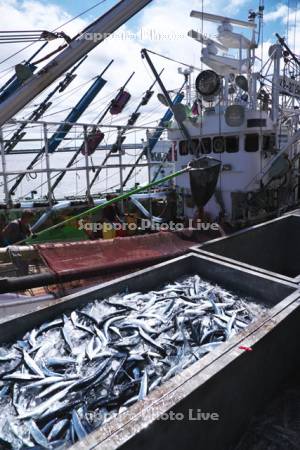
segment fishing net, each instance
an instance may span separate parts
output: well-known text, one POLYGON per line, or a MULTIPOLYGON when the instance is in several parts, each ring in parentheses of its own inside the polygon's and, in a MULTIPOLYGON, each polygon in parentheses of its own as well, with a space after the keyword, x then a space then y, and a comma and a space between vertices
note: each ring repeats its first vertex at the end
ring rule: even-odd
POLYGON ((175 234, 170 232, 159 232, 159 233, 140 236, 117 238, 113 240, 105 240, 49 244, 44 244, 36 245, 36 248, 50 270, 58 275, 67 275, 76 273, 81 274, 91 272, 116 270, 122 268, 122 269, 133 266, 149 264, 162 260, 185 254, 194 243, 189 241, 185 241, 175 234))

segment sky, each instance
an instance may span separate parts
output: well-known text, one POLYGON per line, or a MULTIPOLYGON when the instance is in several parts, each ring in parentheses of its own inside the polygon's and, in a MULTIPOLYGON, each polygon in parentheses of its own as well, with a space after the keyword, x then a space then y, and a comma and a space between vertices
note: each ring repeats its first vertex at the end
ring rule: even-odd
MULTIPOLYGON (((282 32, 286 33, 286 25, 288 6, 290 7, 290 15, 291 29, 294 25, 294 21, 293 10, 300 8, 300 3, 296 0, 287 0, 279 2, 269 0, 265 0, 265 13, 268 25, 265 29, 265 38, 271 38, 274 33, 278 31, 278 25, 282 32), (280 19, 277 22, 276 19, 280 19)), ((231 14, 233 17, 245 20, 248 9, 254 9, 258 7, 258 1, 256 2, 244 0, 231 0, 229 3, 218 0, 213 4, 207 3, 205 9, 206 12, 216 12, 216 7, 214 6, 226 4, 226 13, 231 14)), ((74 15, 80 14, 83 10, 91 7, 97 3, 96 0, 85 0, 84 2, 81 0, 57 0, 52 3, 56 4, 60 6, 71 14, 74 15)), ((98 11, 105 10, 117 3, 113 0, 107 0, 101 7, 101 5, 95 10, 98 11)), ((202 0, 198 0, 198 9, 201 10, 202 6, 202 0)), ((92 10, 86 17, 92 16, 94 14, 92 10)), ((176 6, 176 0, 172 0, 172 4, 176 6)), ((136 22, 139 20, 134 18, 132 22, 136 22)), ((155 1, 159 4, 159 0, 155 1)), ((218 14, 222 14, 219 10, 218 14)))
MULTIPOLYGON (((108 82, 79 121, 95 122, 114 95, 134 70, 135 75, 127 88, 133 97, 121 116, 105 118, 105 124, 120 124, 125 122, 138 104, 143 94, 154 80, 146 62, 141 59, 140 50, 144 47, 193 66, 203 68, 200 61, 201 45, 187 36, 187 32, 192 28, 199 31, 203 28, 204 33, 211 37, 217 34, 217 25, 190 17, 191 10, 195 10, 208 12, 246 20, 249 8, 257 10, 259 4, 249 0, 166 0, 154 0, 136 16, 127 23, 111 37, 99 45, 90 53, 88 58, 78 71, 78 76, 63 94, 54 98, 53 105, 45 116, 45 120, 62 121, 92 83, 93 78, 99 74, 113 58, 114 63, 104 76, 108 82)), ((97 3, 96 0, 0 0, 0 30, 54 30, 97 3)), ((265 0, 263 36, 262 46, 258 50, 258 56, 266 59, 269 46, 274 40, 275 31, 286 37, 288 29, 290 47, 300 54, 300 0, 287 0, 280 2, 265 0)), ((14 66, 32 55, 38 47, 36 43, 20 53, 24 45, 16 44, 1 44, 0 61, 0 85, 14 73, 14 66)), ((114 0, 106 0, 100 5, 59 29, 73 36, 118 2, 114 0)), ((179 65, 156 56, 151 56, 158 71, 164 69, 162 78, 168 90, 176 90, 182 85, 183 77, 178 72, 179 65)), ((155 126, 165 110, 163 106, 159 104, 155 95, 143 112, 138 124, 148 126, 155 126)), ((55 84, 17 114, 17 118, 26 118, 55 84)), ((49 44, 39 57, 44 56, 63 43, 60 39, 49 44)), ((106 142, 112 142, 116 136, 115 132, 106 133, 106 142)), ((132 133, 130 139, 137 142, 141 140, 141 134, 132 133)), ((100 162, 95 156, 95 164, 100 162)), ((236 28, 237 32, 246 31, 236 28)), ((54 131, 54 126, 48 132, 54 131)), ((198 72, 194 72, 194 79, 198 72)))

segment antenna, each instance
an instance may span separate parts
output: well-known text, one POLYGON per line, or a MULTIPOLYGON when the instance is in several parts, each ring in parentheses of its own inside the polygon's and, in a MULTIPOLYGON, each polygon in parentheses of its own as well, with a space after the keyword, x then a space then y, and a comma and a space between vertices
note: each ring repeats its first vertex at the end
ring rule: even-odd
POLYGON ((206 20, 211 22, 220 23, 229 23, 244 28, 255 29, 257 26, 257 24, 253 22, 249 22, 237 19, 230 18, 223 16, 196 11, 193 10, 190 15, 192 17, 198 18, 202 20, 206 20))
POLYGON ((224 45, 217 41, 207 37, 201 33, 195 31, 195 30, 191 30, 188 32, 188 36, 205 45, 214 45, 221 50, 225 51, 226 52, 228 51, 228 47, 224 46, 224 45))
POLYGON ((186 104, 189 105, 191 104, 192 100, 192 85, 191 74, 192 74, 194 70, 192 67, 186 68, 179 67, 177 72, 185 77, 186 95, 185 94, 186 100, 186 104))

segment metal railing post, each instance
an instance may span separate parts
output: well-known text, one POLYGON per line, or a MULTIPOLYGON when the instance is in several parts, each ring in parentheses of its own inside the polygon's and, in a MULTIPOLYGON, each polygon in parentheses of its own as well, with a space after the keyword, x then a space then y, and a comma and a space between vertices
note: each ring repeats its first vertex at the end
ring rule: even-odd
POLYGON ((49 156, 48 139, 47 126, 45 122, 43 125, 44 149, 45 149, 46 171, 48 191, 47 196, 49 203, 50 206, 54 205, 53 204, 52 198, 51 179, 50 161, 49 156))
POLYGON ((89 170, 88 149, 88 138, 87 127, 85 124, 83 128, 84 132, 84 136, 85 154, 85 163, 86 181, 86 195, 88 199, 89 201, 91 197, 90 184, 89 170))
POLYGON ((1 127, 0 130, 0 137, 1 155, 2 167, 3 177, 3 181, 5 197, 6 204, 9 205, 11 204, 11 199, 8 187, 8 182, 6 170, 6 163, 5 146, 3 140, 3 131, 1 127))
MULTIPOLYGON (((122 155, 122 144, 121 147, 119 150, 119 162, 120 170, 119 168, 120 178, 120 194, 123 194, 124 191, 123 186, 123 169, 122 164, 123 166, 122 155)), ((121 203, 121 211, 123 215, 124 213, 124 200, 122 200, 121 203)))

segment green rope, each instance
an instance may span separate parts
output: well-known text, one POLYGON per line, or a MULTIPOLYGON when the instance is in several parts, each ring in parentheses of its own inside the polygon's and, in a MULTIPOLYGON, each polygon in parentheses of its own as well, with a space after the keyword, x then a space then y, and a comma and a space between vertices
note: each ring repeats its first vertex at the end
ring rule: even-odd
MULTIPOLYGON (((68 223, 85 217, 110 205, 128 198, 133 195, 141 192, 147 189, 154 187, 167 181, 171 179, 181 175, 189 171, 190 170, 189 166, 179 171, 173 173, 163 178, 154 181, 147 185, 141 186, 130 191, 122 194, 100 205, 94 207, 75 216, 73 216, 65 220, 46 229, 34 234, 34 236, 39 237, 45 233, 53 230, 63 226, 68 223)), ((30 241, 32 244, 33 238, 26 239, 15 244, 15 245, 30 241)))

